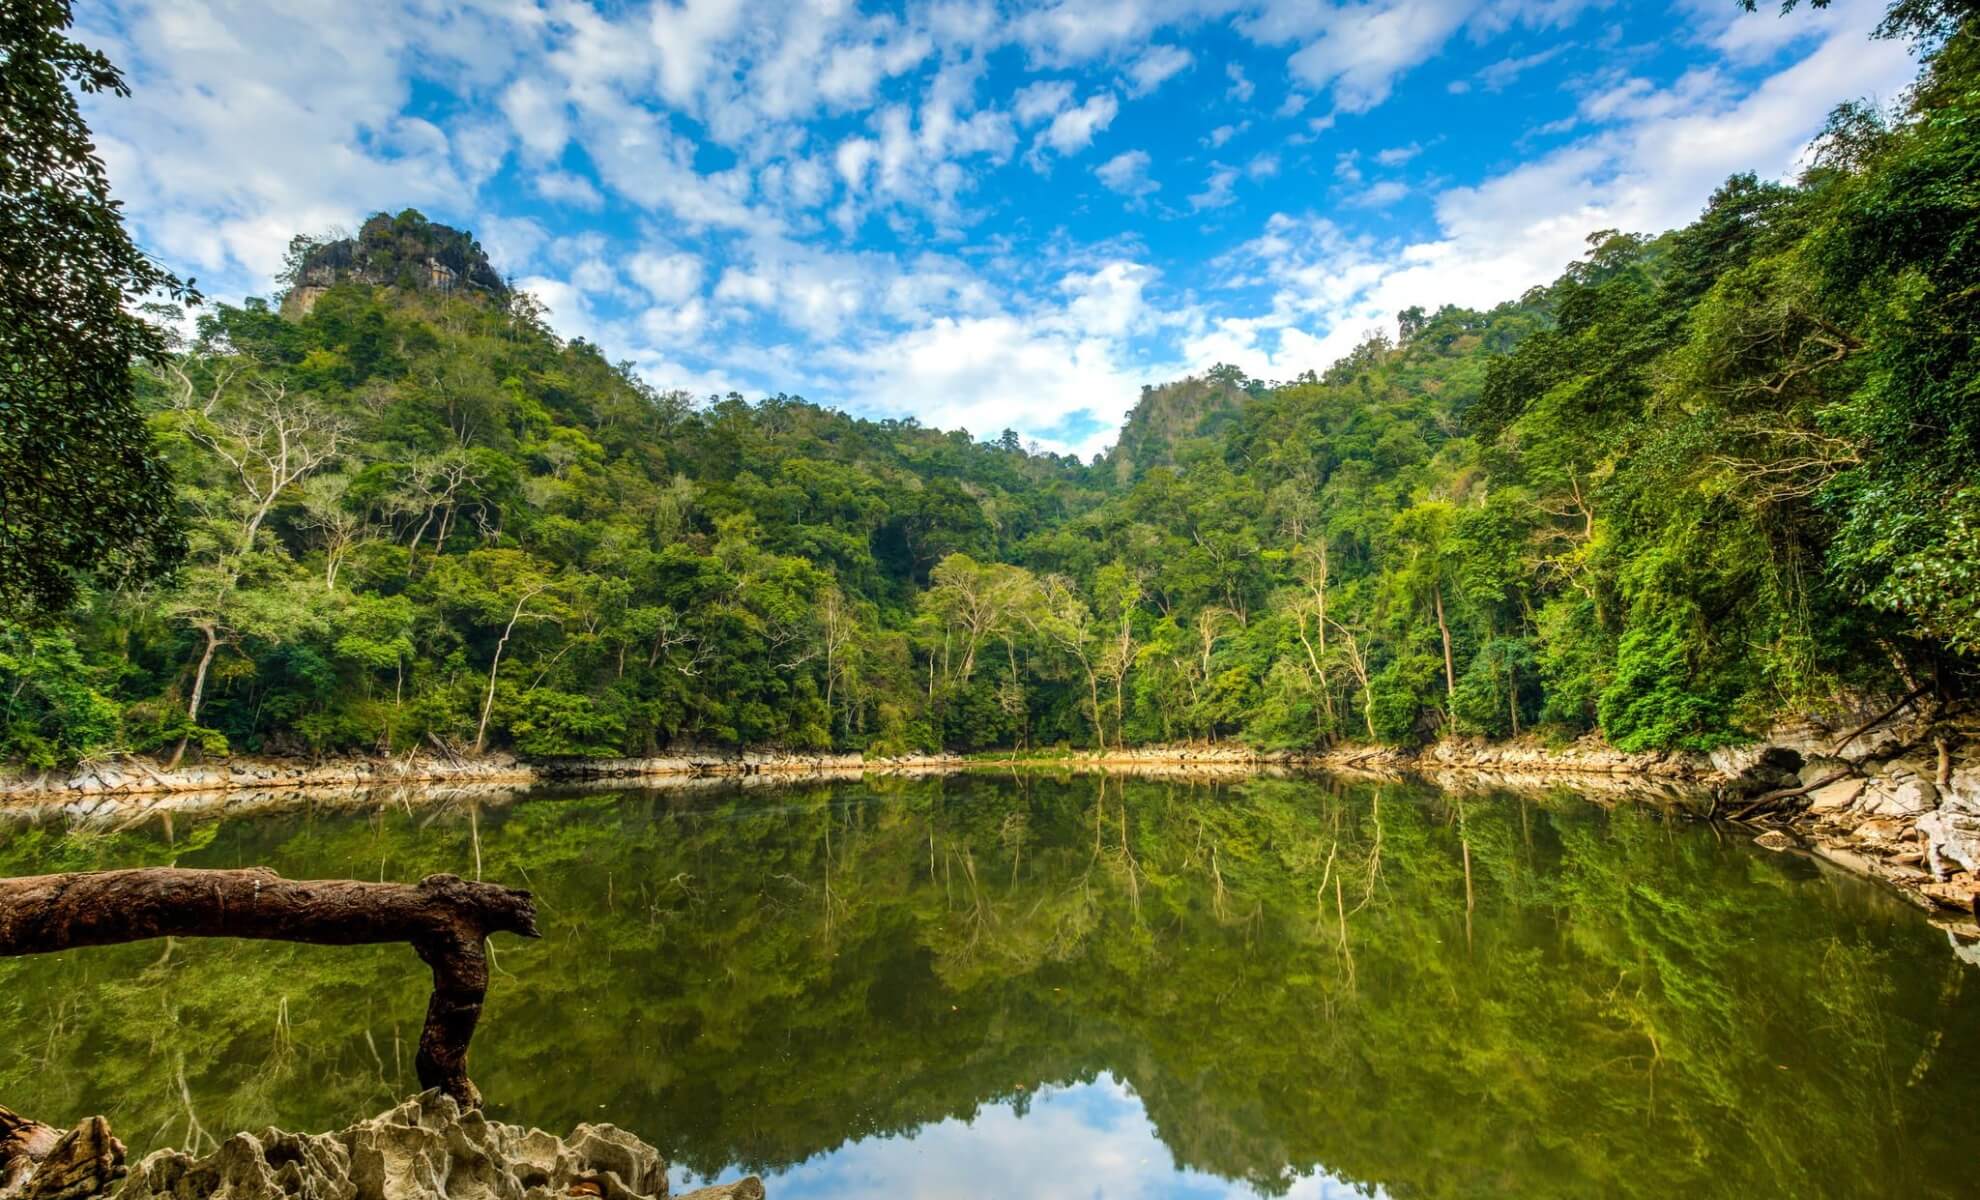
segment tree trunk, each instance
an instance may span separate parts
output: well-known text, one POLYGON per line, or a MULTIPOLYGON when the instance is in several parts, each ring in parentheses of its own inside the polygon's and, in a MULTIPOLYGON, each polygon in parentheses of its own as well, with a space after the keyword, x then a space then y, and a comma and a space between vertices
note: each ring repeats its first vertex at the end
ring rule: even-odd
POLYGON ((486 731, 495 694, 497 672, 502 653, 529 600, 546 589, 537 587, 524 594, 518 601, 511 618, 496 646, 492 659, 488 686, 478 726, 474 752, 478 755, 484 751, 486 731))
POLYGON ((1516 665, 1509 660, 1507 664, 1507 671, 1509 695, 1509 709, 1511 721, 1511 732, 1514 737, 1520 736, 1521 732, 1519 718, 1516 665))
MULTIPOLYGON (((193 686, 188 706, 188 724, 196 725, 208 673, 219 644, 216 627, 209 625, 202 628, 206 641, 202 655, 197 664, 193 686)), ((189 743, 190 735, 190 730, 179 741, 164 769, 171 770, 178 765, 189 743)))
POLYGON ((1450 630, 1446 618, 1440 582, 1434 590, 1435 610, 1441 636, 1447 688, 1447 698, 1455 695, 1454 663, 1450 630))
POLYGON ((1089 685, 1090 702, 1098 749, 1103 756, 1107 749, 1103 719, 1098 698, 1097 674, 1089 668, 1086 672, 1089 685))
POLYGON ((433 971, 434 986, 415 1064, 422 1088, 441 1088, 465 1107, 479 1107, 481 1097, 465 1071, 468 1046, 480 1014, 489 978, 484 940, 495 931, 538 937, 531 893, 437 874, 412 885, 341 880, 289 881, 267 869, 217 870, 151 868, 0 879, 0 958, 167 937, 232 937, 333 945, 408 942, 433 971))

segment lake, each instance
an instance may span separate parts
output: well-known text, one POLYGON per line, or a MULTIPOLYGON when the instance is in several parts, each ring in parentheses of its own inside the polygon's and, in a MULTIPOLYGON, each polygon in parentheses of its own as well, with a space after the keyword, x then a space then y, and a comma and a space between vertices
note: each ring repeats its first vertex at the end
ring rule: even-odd
MULTIPOLYGON (((497 939, 495 978, 470 1063, 494 1117, 563 1132, 585 1120, 618 1123, 662 1148, 682 1181, 760 1171, 772 1197, 1971 1196, 1980 1185, 1969 1123, 1980 1107, 1980 975, 1919 912, 1876 884, 1636 805, 1608 810, 1574 795, 1449 794, 1424 786, 1276 777, 1218 784, 1029 772, 715 789, 526 794, 502 804, 458 799, 311 810, 100 833, 0 826, 0 874, 142 865, 272 866, 287 876, 413 880, 440 870, 533 888, 542 906, 542 940, 497 939)), ((56 1123, 103 1111, 136 1154, 268 1124, 314 1130, 343 1126, 417 1089, 411 1062, 430 981, 411 950, 178 940, 0 961, 0 1103, 56 1123)))

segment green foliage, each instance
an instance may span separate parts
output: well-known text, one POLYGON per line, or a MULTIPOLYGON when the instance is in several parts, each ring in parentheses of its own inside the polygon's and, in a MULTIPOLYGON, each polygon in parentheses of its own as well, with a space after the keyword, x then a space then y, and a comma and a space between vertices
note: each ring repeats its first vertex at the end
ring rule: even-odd
POLYGON ((120 732, 120 707, 97 687, 101 672, 92 669, 67 633, 0 624, 0 696, 6 697, 0 709, 0 756, 35 769, 52 768, 114 745, 120 732))
POLYGON ((117 746, 390 751, 440 740, 547 755, 638 754, 711 743, 904 752, 1232 738, 1281 749, 1362 737, 1412 744, 1441 734, 1603 733, 1628 748, 1704 747, 1739 737, 1774 718, 1932 679, 1950 696, 1980 677, 1980 262, 1980 47, 1959 4, 1919 2, 1892 9, 1892 30, 1921 39, 1925 72, 1902 111, 1839 108, 1797 182, 1732 176, 1689 226, 1655 236, 1600 230, 1556 282, 1486 311, 1416 307, 1326 371, 1270 386, 1226 366, 1144 395, 1113 454, 1093 465, 901 421, 861 421, 780 394, 757 402, 657 393, 587 343, 558 341, 532 306, 490 281, 472 237, 409 212, 372 218, 354 240, 297 243, 292 272, 311 303, 217 308, 186 351, 135 376, 157 440, 176 469, 189 557, 169 589, 91 594, 64 629, 88 686, 124 709, 122 728, 55 737, 28 716, 8 756, 59 759, 117 746), (429 259, 471 286, 435 285, 429 259))
POLYGON ((1700 690, 1688 652, 1693 642, 1680 615, 1668 614, 1626 630, 1620 642, 1613 681, 1602 691, 1597 707, 1603 729, 1620 749, 1635 750, 1669 747, 1709 749, 1725 726, 1726 706, 1700 690))
POLYGON ((64 610, 77 594, 79 575, 93 573, 107 581, 141 579, 167 570, 184 550, 174 516, 171 484, 133 401, 132 365, 164 354, 166 334, 131 310, 157 292, 195 302, 198 296, 133 246, 77 105, 77 93, 129 95, 121 74, 106 57, 64 36, 74 18, 69 0, 11 0, 0 11, 0 223, 0 616, 64 610))

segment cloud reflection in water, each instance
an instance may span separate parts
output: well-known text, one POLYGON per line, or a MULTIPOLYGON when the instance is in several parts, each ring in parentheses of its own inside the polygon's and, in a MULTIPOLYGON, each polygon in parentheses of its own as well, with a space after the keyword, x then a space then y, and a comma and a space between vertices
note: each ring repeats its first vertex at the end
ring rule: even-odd
MULTIPOLYGON (((848 1200, 853 1197, 886 1197, 890 1200, 958 1200, 981 1197, 1027 1197, 1095 1200, 1244 1200, 1259 1195, 1252 1188, 1202 1172, 1178 1168, 1132 1090, 1108 1073, 1094 1082, 1042 1090, 1021 1117, 1009 1103, 984 1107, 971 1122, 952 1118, 928 1125, 908 1137, 878 1137, 851 1143, 764 1180, 774 1200, 848 1200)), ((1317 1175, 1297 1180, 1286 1194, 1287 1200, 1359 1200, 1368 1195, 1339 1180, 1317 1175)), ((685 1172, 674 1180, 677 1189, 692 1185, 685 1172)))

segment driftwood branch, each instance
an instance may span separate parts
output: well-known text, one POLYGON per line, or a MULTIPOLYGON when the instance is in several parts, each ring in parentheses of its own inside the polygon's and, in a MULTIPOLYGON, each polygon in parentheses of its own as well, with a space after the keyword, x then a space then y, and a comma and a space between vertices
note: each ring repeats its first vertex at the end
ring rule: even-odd
POLYGON ((1831 753, 1839 753, 1852 742, 1865 733, 1889 720, 1902 710, 1916 701, 1929 690, 1929 685, 1920 685, 1889 708, 1851 731, 1836 744, 1831 753))
POLYGON ((1769 792, 1762 795, 1733 815, 1732 820, 1742 820, 1763 809, 1772 807, 1784 800, 1800 797, 1850 777, 1854 772, 1846 769, 1825 776, 1811 783, 1799 787, 1769 792))
POLYGON ((33 954, 167 937, 230 937, 335 945, 407 942, 432 970, 434 984, 416 1062, 421 1087, 442 1089, 465 1107, 479 1107, 480 1095, 466 1072, 467 1049, 482 1009, 489 977, 485 938, 499 932, 538 937, 531 893, 445 875, 431 876, 414 885, 338 880, 291 882, 266 869, 222 870, 155 868, 0 879, 0 956, 33 954))

